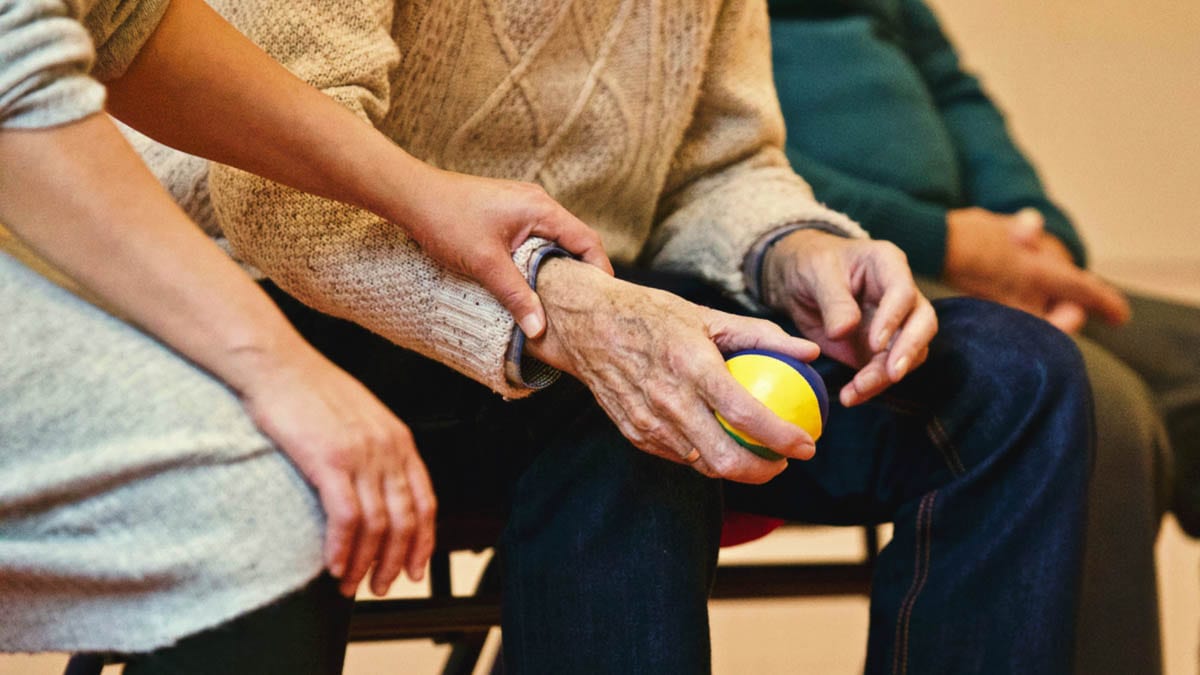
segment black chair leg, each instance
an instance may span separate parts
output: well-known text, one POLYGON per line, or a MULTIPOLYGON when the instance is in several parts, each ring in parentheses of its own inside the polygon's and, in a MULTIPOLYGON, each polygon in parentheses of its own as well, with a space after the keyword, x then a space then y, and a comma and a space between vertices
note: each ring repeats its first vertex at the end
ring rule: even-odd
POLYGON ((63 675, 100 675, 106 663, 105 657, 101 655, 91 654, 77 654, 70 658, 63 675))
MULTIPOLYGON (((452 643, 452 648, 442 671, 442 675, 471 675, 479 661, 488 636, 488 632, 464 633, 452 643)), ((500 589, 500 575, 498 569, 497 555, 493 554, 482 574, 476 589, 476 595, 486 596, 498 593, 500 589)), ((496 667, 494 662, 492 670, 496 667)))

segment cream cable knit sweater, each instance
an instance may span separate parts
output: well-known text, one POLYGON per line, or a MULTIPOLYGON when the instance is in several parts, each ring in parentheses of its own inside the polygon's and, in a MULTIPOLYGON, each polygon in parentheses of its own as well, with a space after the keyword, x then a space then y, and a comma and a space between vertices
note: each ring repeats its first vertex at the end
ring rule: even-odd
MULTIPOLYGON (((763 0, 591 0, 420 0, 398 3, 393 0, 209 0, 221 13, 284 65, 380 129, 414 155, 445 169, 536 182, 601 234, 612 258, 701 275, 749 301, 740 266, 757 239, 786 224, 817 222, 852 236, 863 236, 856 224, 816 203, 808 186, 790 170, 781 149, 784 130, 771 76, 767 16, 763 0)), ((513 329, 512 318, 479 286, 441 270, 394 226, 365 211, 291 190, 247 173, 214 164, 208 179, 217 220, 237 254, 312 307, 359 323, 404 346, 434 357, 511 398, 530 391, 504 379, 504 359, 513 329)), ((516 254, 521 267, 541 242, 530 242, 516 254)))

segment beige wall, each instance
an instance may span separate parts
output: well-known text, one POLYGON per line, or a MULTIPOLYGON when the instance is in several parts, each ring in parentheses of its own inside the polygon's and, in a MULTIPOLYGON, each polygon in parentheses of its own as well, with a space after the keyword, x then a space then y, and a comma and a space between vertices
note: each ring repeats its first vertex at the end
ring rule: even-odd
POLYGON ((1096 267, 1103 272, 1139 276, 1153 267, 1200 289, 1200 3, 1195 0, 1149 0, 1134 3, 1121 0, 931 0, 967 61, 1007 112, 1018 139, 1036 161, 1053 195, 1074 215, 1089 244, 1096 267))

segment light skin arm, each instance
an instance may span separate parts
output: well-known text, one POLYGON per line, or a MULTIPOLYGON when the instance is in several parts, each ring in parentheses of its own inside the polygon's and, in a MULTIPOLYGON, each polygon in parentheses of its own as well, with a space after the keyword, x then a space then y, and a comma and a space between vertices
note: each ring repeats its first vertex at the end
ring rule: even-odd
POLYGON ((1130 318, 1130 309, 1127 301, 1119 291, 1089 271, 1077 267, 1068 249, 1055 237, 1044 230, 1042 216, 1030 208, 1008 216, 978 208, 950 211, 947 216, 947 252, 943 276, 946 282, 963 292, 1023 310, 1045 319, 1065 332, 1077 332, 1091 315, 1113 324, 1122 324, 1130 318))
POLYGON ((23 169, 0 172, 0 220, 34 250, 109 306, 228 384, 240 397, 255 422, 285 452, 317 490, 328 518, 325 563, 350 594, 373 564, 372 589, 382 594, 402 570, 419 579, 433 549, 436 500, 408 429, 359 383, 326 360, 298 335, 267 296, 184 215, 158 183, 107 117, 95 114, 76 123, 49 129, 0 131, 0 165, 23 169))
POLYGON ((135 61, 121 77, 109 83, 109 112, 143 133, 177 149, 249 171, 297 189, 365 208, 404 229, 434 258, 447 267, 479 281, 515 316, 527 334, 540 335, 546 322, 537 297, 511 261, 511 253, 530 236, 544 236, 611 274, 598 235, 568 212, 535 185, 470 176, 438 170, 412 157, 360 118, 294 76, 249 41, 200 0, 174 0, 135 61))

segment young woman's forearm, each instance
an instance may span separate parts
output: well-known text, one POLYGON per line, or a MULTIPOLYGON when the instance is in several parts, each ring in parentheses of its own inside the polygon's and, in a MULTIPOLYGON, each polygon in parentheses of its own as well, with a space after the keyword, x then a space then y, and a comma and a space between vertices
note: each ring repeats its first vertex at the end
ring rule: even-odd
POLYGON ((162 20, 133 63, 121 77, 108 83, 108 111, 143 133, 171 147, 254 173, 296 189, 362 207, 401 224, 421 214, 406 213, 400 196, 421 189, 421 183, 431 173, 430 168, 402 150, 364 120, 288 72, 200 0, 172 0, 162 20))
POLYGON ((106 115, 94 115, 72 124, 47 129, 0 131, 0 165, 20 169, 0 172, 0 220, 32 249, 111 308, 148 331, 238 390, 265 360, 308 348, 265 294, 174 204, 106 115))

